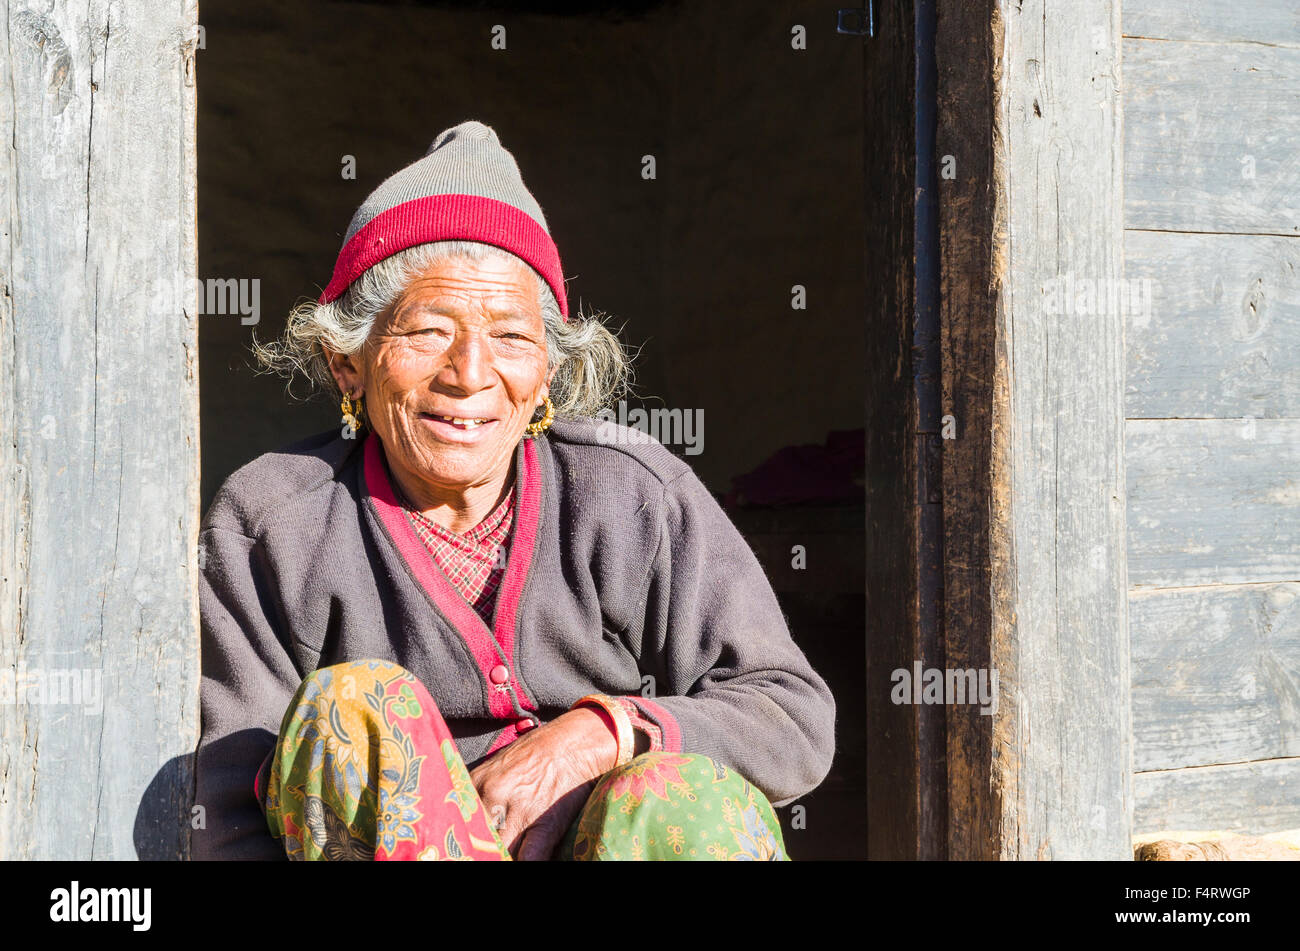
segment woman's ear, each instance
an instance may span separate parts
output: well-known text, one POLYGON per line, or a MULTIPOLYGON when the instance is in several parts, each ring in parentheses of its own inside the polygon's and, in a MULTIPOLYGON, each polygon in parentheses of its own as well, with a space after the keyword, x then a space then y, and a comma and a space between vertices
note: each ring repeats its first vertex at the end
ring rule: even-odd
POLYGON ((352 356, 325 349, 325 353, 330 370, 341 392, 353 399, 364 395, 364 384, 356 362, 352 356))

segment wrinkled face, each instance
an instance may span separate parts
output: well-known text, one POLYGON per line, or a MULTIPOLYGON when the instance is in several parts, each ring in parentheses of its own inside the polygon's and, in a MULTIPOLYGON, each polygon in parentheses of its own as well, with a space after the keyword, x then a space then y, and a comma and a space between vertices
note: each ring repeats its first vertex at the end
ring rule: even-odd
POLYGON ((546 394, 549 381, 545 335, 534 271, 518 260, 493 256, 480 263, 460 256, 437 264, 412 281, 389 309, 377 317, 365 347, 350 357, 336 357, 330 362, 341 387, 363 393, 366 421, 381 439, 390 465, 401 482, 438 498, 477 487, 503 485, 523 432, 546 394))

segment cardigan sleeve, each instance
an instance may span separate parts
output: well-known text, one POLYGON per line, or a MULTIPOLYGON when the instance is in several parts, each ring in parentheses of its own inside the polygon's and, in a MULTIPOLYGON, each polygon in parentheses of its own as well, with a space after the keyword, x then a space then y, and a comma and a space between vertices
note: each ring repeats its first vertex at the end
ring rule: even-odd
POLYGON ((204 828, 193 830, 192 855, 194 859, 285 859, 284 847, 272 836, 253 789, 258 768, 273 748, 284 713, 302 679, 283 638, 277 633, 275 584, 261 547, 255 540, 230 529, 205 527, 201 534, 204 558, 200 589, 202 671, 201 686, 202 735, 196 757, 196 805, 203 806, 204 828))
POLYGON ((664 749, 707 755, 744 775, 776 805, 784 805, 813 790, 828 774, 834 751, 835 704, 831 692, 793 640, 773 590, 750 547, 697 476, 689 470, 666 483, 658 549, 650 566, 641 661, 643 671, 653 676, 651 695, 632 698, 646 716, 659 723, 664 749))

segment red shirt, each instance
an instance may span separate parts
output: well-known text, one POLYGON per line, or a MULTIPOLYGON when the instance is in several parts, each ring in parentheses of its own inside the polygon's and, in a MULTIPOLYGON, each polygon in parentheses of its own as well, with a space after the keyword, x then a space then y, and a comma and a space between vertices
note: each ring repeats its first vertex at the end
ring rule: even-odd
POLYGON ((513 489, 484 520, 464 534, 453 533, 407 505, 405 511, 417 534, 429 550, 435 562, 452 584, 475 609, 491 630, 496 591, 504 574, 514 507, 513 489))

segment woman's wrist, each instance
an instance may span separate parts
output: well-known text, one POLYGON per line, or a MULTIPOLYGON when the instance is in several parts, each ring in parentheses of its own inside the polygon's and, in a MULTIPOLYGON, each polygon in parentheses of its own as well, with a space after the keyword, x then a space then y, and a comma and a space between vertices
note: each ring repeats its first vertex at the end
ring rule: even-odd
POLYGON ((616 756, 608 768, 612 769, 624 765, 636 755, 636 738, 631 719, 615 698, 600 694, 590 694, 575 702, 573 709, 589 708, 598 711, 616 743, 616 756))
POLYGON ((582 746, 591 753, 593 778, 615 768, 619 754, 616 729, 611 716, 602 709, 593 705, 583 705, 572 708, 566 715, 582 725, 582 746))

